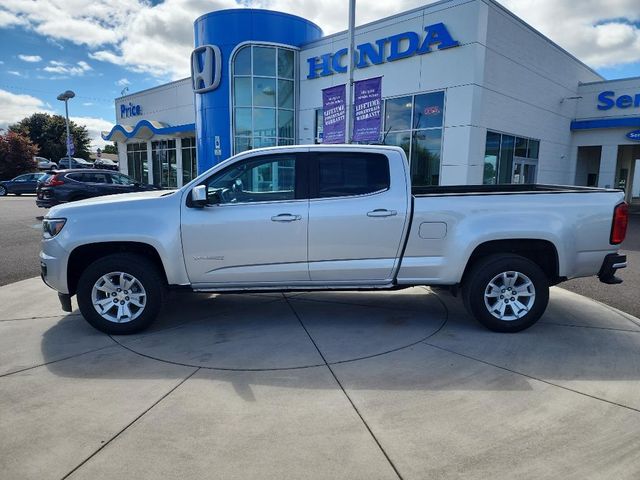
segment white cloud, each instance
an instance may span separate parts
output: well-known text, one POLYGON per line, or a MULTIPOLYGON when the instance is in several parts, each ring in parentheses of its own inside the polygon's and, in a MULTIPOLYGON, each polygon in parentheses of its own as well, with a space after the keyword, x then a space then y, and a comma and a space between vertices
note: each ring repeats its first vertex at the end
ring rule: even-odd
POLYGON ((74 65, 68 64, 64 62, 51 60, 47 66, 42 69, 43 71, 56 74, 70 76, 82 76, 89 71, 93 69, 89 64, 84 61, 79 61, 74 65))
POLYGON ((7 70, 7 74, 8 73, 12 75, 20 77, 23 76, 19 71, 11 70, 7 70))
POLYGON ((21 18, 17 15, 6 10, 0 9, 0 27, 7 27, 21 25, 26 25, 28 22, 21 18))
POLYGON ((127 78, 122 78, 116 82, 116 85, 124 87, 124 86, 128 86, 132 84, 131 83, 127 78))
POLYGON ((0 127, 5 129, 11 124, 15 123, 32 114, 38 112, 52 113, 46 106, 44 102, 38 98, 24 94, 14 94, 5 90, 0 89, 0 105, 3 105, 0 109, 0 127))
POLYGON ((92 106, 95 104, 91 102, 83 102, 82 105, 85 106, 92 106))
MULTIPOLYGON (((201 0, 165 0, 157 5, 145 0, 43 0, 39 1, 3 0, 0 12, 0 26, 24 25, 52 41, 65 40, 89 47, 91 59, 123 66, 134 72, 148 73, 159 78, 179 78, 189 75, 189 55, 193 47, 193 21, 200 15, 215 10, 245 6, 271 9, 299 15, 321 25, 326 35, 346 29, 348 1, 344 0, 201 0)), ((621 65, 640 61, 640 29, 637 24, 640 20, 639 0, 584 0, 578 4, 570 0, 502 0, 505 6, 560 45, 593 67, 621 65)), ((434 0, 396 0, 392 2, 382 2, 378 0, 359 0, 357 4, 357 24, 362 24, 432 2, 434 0)))
POLYGON ((38 55, 29 55, 19 54, 18 57, 21 60, 30 63, 36 63, 41 61, 42 57, 38 55))
POLYGON ((550 0, 502 0, 505 6, 561 46, 589 65, 595 68, 615 66, 630 63, 640 62, 640 29, 637 24, 640 20, 640 11, 637 0, 611 0, 604 2, 597 0, 585 0, 581 2, 550 0))
POLYGON ((87 128, 91 141, 91 150, 94 151, 98 148, 103 149, 106 144, 111 142, 105 142, 101 137, 101 131, 110 131, 114 124, 102 118, 90 117, 70 117, 70 120, 81 126, 85 126, 87 128))

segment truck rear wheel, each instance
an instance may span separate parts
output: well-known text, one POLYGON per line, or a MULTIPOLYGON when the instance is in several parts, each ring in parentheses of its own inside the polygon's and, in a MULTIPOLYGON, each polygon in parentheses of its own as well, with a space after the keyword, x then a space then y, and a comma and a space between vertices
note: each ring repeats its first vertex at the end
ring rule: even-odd
POLYGON ((143 256, 128 254, 112 254, 97 260, 88 266, 80 276, 77 291, 77 299, 80 310, 85 319, 95 328, 108 334, 131 334, 144 330, 155 320, 161 308, 164 291, 164 280, 154 264, 143 256))
POLYGON ((476 319, 490 330, 498 332, 517 332, 528 328, 537 322, 546 309, 549 297, 549 282, 545 274, 537 264, 522 256, 511 254, 492 255, 477 262, 466 277, 463 287, 463 299, 468 310, 476 319))

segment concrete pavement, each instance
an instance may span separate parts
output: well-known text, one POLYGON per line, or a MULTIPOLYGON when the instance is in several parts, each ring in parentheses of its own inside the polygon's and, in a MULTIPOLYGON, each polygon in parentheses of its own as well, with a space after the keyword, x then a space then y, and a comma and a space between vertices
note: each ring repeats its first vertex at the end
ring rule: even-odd
POLYGON ((0 468, 2 479, 220 478, 225 479, 342 478, 347 479, 500 478, 639 478, 640 467, 640 319, 558 288, 552 289, 550 307, 538 325, 517 335, 490 333, 466 315, 457 299, 418 288, 396 292, 233 295, 172 295, 159 322, 148 331, 135 336, 111 337, 93 330, 77 313, 63 314, 54 293, 34 278, 0 288, 0 424, 0 468))

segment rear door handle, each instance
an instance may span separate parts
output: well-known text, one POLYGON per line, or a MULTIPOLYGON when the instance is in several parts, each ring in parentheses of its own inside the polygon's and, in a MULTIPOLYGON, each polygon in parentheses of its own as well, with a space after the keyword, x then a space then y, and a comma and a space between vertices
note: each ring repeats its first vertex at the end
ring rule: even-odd
POLYGON ((367 212, 367 216, 372 217, 386 217, 393 216, 397 215, 397 211, 393 210, 381 209, 375 209, 375 210, 367 212))
POLYGON ((271 221, 278 222, 291 222, 300 220, 303 218, 299 215, 296 215, 285 213, 277 215, 271 217, 271 221))

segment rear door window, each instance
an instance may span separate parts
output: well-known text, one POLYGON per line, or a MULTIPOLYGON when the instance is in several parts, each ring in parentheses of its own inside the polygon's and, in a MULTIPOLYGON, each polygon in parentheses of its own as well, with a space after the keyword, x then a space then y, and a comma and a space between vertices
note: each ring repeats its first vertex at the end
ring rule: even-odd
POLYGON ((316 156, 317 172, 314 184, 315 188, 314 198, 324 198, 361 195, 387 190, 390 185, 390 175, 388 159, 385 155, 379 154, 352 152, 342 153, 321 153, 316 156))

